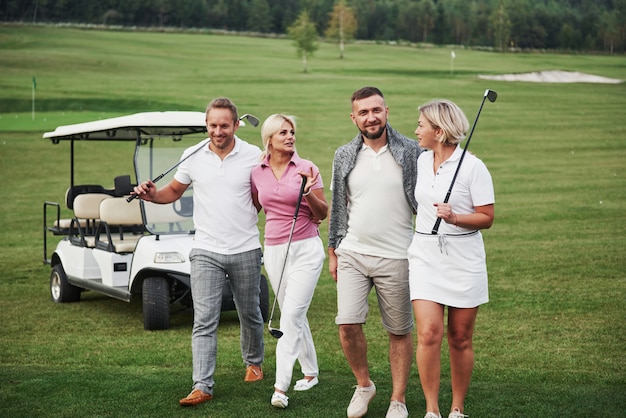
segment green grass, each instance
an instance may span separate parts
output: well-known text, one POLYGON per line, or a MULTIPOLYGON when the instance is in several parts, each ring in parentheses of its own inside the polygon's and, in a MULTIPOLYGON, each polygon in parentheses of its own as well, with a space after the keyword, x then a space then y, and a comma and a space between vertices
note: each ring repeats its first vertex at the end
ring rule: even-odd
MULTIPOLYGON (((143 332, 140 302, 129 304, 88 292, 79 304, 52 304, 48 292, 49 267, 42 264, 42 205, 45 200, 61 201, 69 182, 69 144, 52 145, 41 136, 57 126, 151 110, 203 110, 210 98, 224 94, 234 99, 242 113, 252 113, 263 119, 274 112, 287 112, 298 116, 298 153, 318 163, 327 187, 334 150, 357 132, 349 119, 351 92, 364 85, 377 85, 386 95, 392 125, 411 138, 416 125, 418 105, 434 97, 447 97, 460 104, 472 122, 486 87, 500 93, 496 103, 486 103, 470 147, 490 168, 496 188, 496 221, 484 234, 488 258, 491 302, 480 308, 475 335, 476 366, 465 409, 472 417, 529 416, 602 416, 626 409, 626 308, 626 85, 508 83, 480 80, 475 75, 560 69, 626 79, 625 56, 574 56, 551 54, 501 54, 457 49, 454 75, 449 70, 450 49, 366 44, 348 45, 343 61, 334 45, 323 43, 304 73, 290 41, 233 36, 89 31, 30 26, 0 26, 0 173, 3 179, 0 211, 0 416, 22 417, 189 416, 232 417, 262 416, 343 417, 355 382, 341 352, 335 324, 335 285, 324 270, 309 313, 318 351, 322 383, 310 392, 292 393, 288 410, 276 411, 269 404, 274 377, 275 341, 266 334, 265 381, 244 385, 236 314, 224 313, 220 327, 219 353, 214 402, 183 411, 176 402, 191 386, 190 311, 176 312, 172 319, 172 329, 164 332, 143 332), (31 77, 37 78, 35 120, 31 113, 31 77)), ((132 149, 126 144, 77 144, 77 182, 98 182, 111 187, 115 175, 132 172, 132 149)), ((391 393, 386 341, 373 297, 367 331, 372 375, 380 390, 368 416, 384 416, 391 393)), ((423 415, 425 405, 415 366, 408 388, 408 407, 413 417, 423 415)), ((445 410, 450 403, 449 368, 443 356, 441 406, 445 410)), ((242 128, 240 135, 260 145, 259 129, 242 128)))

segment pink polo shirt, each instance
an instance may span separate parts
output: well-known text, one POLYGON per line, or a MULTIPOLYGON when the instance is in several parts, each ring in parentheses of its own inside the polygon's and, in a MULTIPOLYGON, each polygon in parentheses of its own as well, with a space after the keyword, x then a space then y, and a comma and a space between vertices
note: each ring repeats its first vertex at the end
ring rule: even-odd
MULTIPOLYGON (((319 173, 319 169, 311 161, 302 159, 294 152, 290 161, 280 180, 276 179, 269 164, 269 157, 252 170, 251 178, 252 182, 252 191, 258 193, 258 198, 266 216, 265 233, 265 246, 273 246, 287 243, 292 224, 302 179, 298 172, 310 172, 312 166, 314 175, 319 173)), ((295 225, 292 241, 296 241, 319 236, 318 225, 310 220, 312 213, 304 197, 303 197, 295 225)), ((312 189, 324 188, 321 173, 312 189)))

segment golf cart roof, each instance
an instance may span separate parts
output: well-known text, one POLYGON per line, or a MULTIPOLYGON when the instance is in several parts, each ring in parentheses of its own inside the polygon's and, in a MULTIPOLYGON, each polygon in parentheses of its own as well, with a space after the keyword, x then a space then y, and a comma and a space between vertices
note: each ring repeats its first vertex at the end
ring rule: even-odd
POLYGON ((56 127, 55 131, 45 133, 43 137, 49 139, 55 144, 62 140, 98 140, 121 141, 136 141, 139 137, 152 136, 179 136, 196 133, 206 132, 205 113, 192 111, 168 111, 164 112, 146 112, 89 122, 56 127))

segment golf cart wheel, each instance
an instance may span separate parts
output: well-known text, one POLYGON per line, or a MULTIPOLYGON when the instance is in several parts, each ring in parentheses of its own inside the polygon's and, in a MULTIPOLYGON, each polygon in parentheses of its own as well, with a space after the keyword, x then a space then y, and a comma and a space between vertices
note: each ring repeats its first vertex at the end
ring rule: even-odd
POLYGON ((52 300, 56 303, 63 303, 76 302, 80 300, 81 288, 74 286, 68 282, 67 277, 61 264, 56 264, 52 269, 50 280, 50 292, 52 300))
POLYGON ((262 274, 260 277, 261 284, 260 282, 260 306, 262 317, 264 322, 267 322, 269 317, 269 289, 266 277, 262 274))
POLYGON ((145 330, 161 330, 168 329, 170 325, 169 305, 170 299, 170 291, 168 281, 162 277, 148 277, 143 281, 142 288, 143 316, 145 330))

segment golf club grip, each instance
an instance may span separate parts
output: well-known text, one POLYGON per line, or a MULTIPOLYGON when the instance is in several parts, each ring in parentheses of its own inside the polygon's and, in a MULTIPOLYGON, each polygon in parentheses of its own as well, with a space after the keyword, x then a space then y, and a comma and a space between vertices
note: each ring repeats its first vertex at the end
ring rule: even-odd
POLYGON ((305 176, 301 176, 302 180, 298 198, 294 215, 294 219, 296 219, 299 212, 300 207, 304 192, 304 190, 306 183, 307 179, 305 176))
MULTIPOLYGON (((139 196, 138 194, 135 194, 130 196, 126 199, 129 203, 136 198, 140 197, 139 196)), ((163 174, 151 181, 154 183, 155 183, 163 177, 163 174)))
MULTIPOLYGON (((450 186, 444 199, 443 203, 448 203, 452 190, 455 181, 460 167, 460 163, 462 162, 462 157, 461 159, 454 175, 450 186)), ((442 218, 437 218, 437 219, 431 231, 431 235, 436 235, 438 232, 438 230, 442 220, 442 218)))
MULTIPOLYGON (((162 174, 161 174, 158 176, 153 180, 152 179, 152 183, 155 183, 159 181, 163 176, 167 174, 167 172, 162 174)), ((139 197, 139 195, 135 194, 130 196, 126 199, 129 203, 134 199, 139 197)), ((150 188, 149 184, 147 184, 148 188, 150 188)), ((171 170, 172 169, 168 170, 171 171, 171 170)))
POLYGON ((437 218, 436 222, 435 223, 431 232, 432 235, 436 235, 438 232, 438 230, 442 220, 442 218, 437 218))

